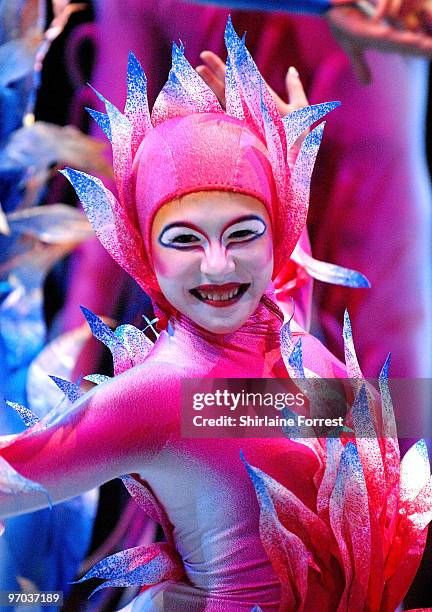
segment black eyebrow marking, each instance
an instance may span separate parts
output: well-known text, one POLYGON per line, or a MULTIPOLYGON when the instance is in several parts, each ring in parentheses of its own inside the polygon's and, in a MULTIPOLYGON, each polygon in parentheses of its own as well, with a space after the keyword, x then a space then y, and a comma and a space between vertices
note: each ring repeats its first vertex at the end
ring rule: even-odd
POLYGON ((208 236, 203 230, 198 228, 195 224, 185 221, 181 221, 177 222, 174 222, 167 225, 163 228, 158 238, 158 243, 162 246, 166 248, 171 248, 185 250, 195 248, 195 245, 184 246, 180 247, 174 244, 167 244, 161 241, 164 235, 169 229, 178 227, 191 229, 204 236, 208 241, 208 236))
POLYGON ((224 226, 221 233, 223 234, 226 230, 226 229, 232 225, 239 223, 243 221, 253 220, 257 220, 263 223, 265 227, 266 228, 267 228, 267 224, 265 222, 263 218, 258 215, 252 214, 248 214, 250 215, 246 215, 236 218, 235 220, 231 221, 224 226))

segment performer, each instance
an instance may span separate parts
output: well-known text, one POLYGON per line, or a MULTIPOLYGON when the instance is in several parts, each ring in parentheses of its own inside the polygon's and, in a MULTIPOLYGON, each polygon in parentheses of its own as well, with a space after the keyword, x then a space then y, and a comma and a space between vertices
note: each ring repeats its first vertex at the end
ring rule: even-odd
MULTIPOLYGON (((342 359, 343 350, 340 334, 340 322, 347 306, 357 334, 356 348, 366 376, 376 377, 388 350, 393 354, 392 375, 398 377, 429 377, 431 369, 429 339, 431 335, 430 264, 430 183, 424 156, 424 116, 427 75, 426 59, 368 51, 368 59, 372 67, 373 83, 367 87, 359 85, 345 55, 335 42, 324 20, 314 17, 235 11, 235 21, 242 32, 247 32, 247 45, 270 86, 282 96, 285 92, 284 79, 289 66, 296 65, 312 103, 323 100, 342 100, 337 120, 328 122, 312 191, 308 223, 314 257, 361 270, 371 282, 372 290, 349 289, 315 282, 313 327, 333 354, 342 359), (384 245, 382 235, 390 236, 384 245)), ((113 0, 104 0, 98 8, 98 57, 94 77, 96 88, 110 92, 110 100, 120 107, 123 95, 122 81, 128 49, 133 49, 141 60, 148 78, 149 100, 154 101, 168 70, 168 51, 171 41, 180 37, 186 46, 187 55, 193 65, 200 63, 199 52, 206 48, 223 57, 222 36, 228 11, 208 6, 200 6, 178 0, 128 0, 127 9, 113 0)), ((84 244, 76 260, 62 320, 67 329, 79 326, 81 321, 78 305, 84 304, 92 310, 118 319, 118 302, 138 303, 142 292, 136 292, 99 245, 95 240, 84 244), (111 281, 117 295, 108 295, 98 288, 111 281)), ((377 29, 377 21, 368 18, 369 27, 377 29)), ((340 12, 350 10, 361 13, 352 7, 340 7, 340 12)))
POLYGON ((421 557, 432 504, 428 462, 423 442, 414 446, 399 479, 399 454, 383 375, 382 386, 385 403, 383 415, 369 414, 367 394, 360 389, 352 414, 354 434, 370 432, 374 421, 378 437, 354 438, 345 445, 336 438, 324 445, 313 438, 306 445, 280 438, 183 439, 180 434, 180 400, 183 378, 248 378, 301 376, 304 371, 331 378, 357 372, 348 322, 345 327, 348 372, 319 342, 298 328, 291 333, 274 301, 271 282, 297 243, 306 221, 310 179, 323 128, 321 123, 305 139, 291 168, 286 154, 308 126, 318 121, 338 104, 330 103, 302 109, 282 119, 246 48, 228 23, 226 34, 229 60, 226 82, 227 113, 185 59, 182 50, 174 45, 172 70, 150 116, 146 101, 145 78, 134 56, 130 57, 125 115, 106 101, 107 114, 92 113, 112 142, 118 200, 97 179, 71 169, 64 172, 74 185, 101 242, 115 259, 140 283, 169 322, 150 352, 143 334, 126 326, 112 336, 95 317, 87 314, 96 334, 112 346, 117 376, 80 399, 74 385, 61 383, 75 404, 52 415, 23 434, 0 441, 1 468, 9 490, 0 489, 1 516, 21 513, 47 505, 44 490, 55 503, 123 474, 128 490, 163 525, 168 542, 122 552, 99 564, 88 576, 108 577, 106 585, 153 584, 128 608, 135 610, 249 610, 257 603, 263 610, 366 609, 394 610, 406 592, 421 557), (416 478, 410 481, 409 461, 415 462, 416 478))

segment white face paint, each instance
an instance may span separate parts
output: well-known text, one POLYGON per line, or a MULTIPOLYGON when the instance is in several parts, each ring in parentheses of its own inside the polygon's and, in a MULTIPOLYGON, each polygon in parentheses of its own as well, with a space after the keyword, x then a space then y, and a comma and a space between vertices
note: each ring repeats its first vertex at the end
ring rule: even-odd
POLYGON ((251 196, 229 192, 210 191, 193 193, 167 203, 156 214, 152 227, 152 256, 155 273, 164 296, 176 309, 202 327, 215 333, 230 333, 240 328, 254 312, 271 279, 273 268, 273 249, 270 219, 263 204, 251 196))

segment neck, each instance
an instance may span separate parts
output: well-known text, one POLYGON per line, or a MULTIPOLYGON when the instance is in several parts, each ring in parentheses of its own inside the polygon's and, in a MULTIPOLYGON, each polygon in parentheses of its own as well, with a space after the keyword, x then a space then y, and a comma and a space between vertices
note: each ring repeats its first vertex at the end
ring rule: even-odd
POLYGON ((185 315, 180 315, 170 320, 172 331, 172 342, 178 346, 189 346, 191 350, 187 358, 194 361, 196 356, 201 362, 206 361, 212 366, 213 377, 236 376, 262 377, 275 360, 280 358, 280 330, 283 320, 283 315, 272 298, 273 294, 269 291, 263 296, 256 310, 241 328, 228 334, 216 334, 204 329, 195 323, 185 315))
POLYGON ((283 316, 276 303, 264 295, 257 308, 251 317, 237 330, 224 334, 217 334, 203 328, 194 322, 187 316, 179 313, 176 318, 171 318, 170 322, 175 334, 178 330, 182 329, 211 343, 213 346, 218 345, 222 346, 238 338, 246 340, 249 336, 251 340, 255 337, 259 338, 265 334, 272 336, 278 337, 283 320, 283 316))

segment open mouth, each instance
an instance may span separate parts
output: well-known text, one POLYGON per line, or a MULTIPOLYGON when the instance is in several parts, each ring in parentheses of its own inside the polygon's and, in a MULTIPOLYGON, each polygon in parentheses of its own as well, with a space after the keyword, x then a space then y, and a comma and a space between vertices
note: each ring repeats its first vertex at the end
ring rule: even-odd
POLYGON ((190 290, 191 294, 198 299, 203 302, 216 307, 223 307, 231 305, 240 299, 248 289, 250 287, 250 283, 228 283, 223 285, 202 285, 190 290))

